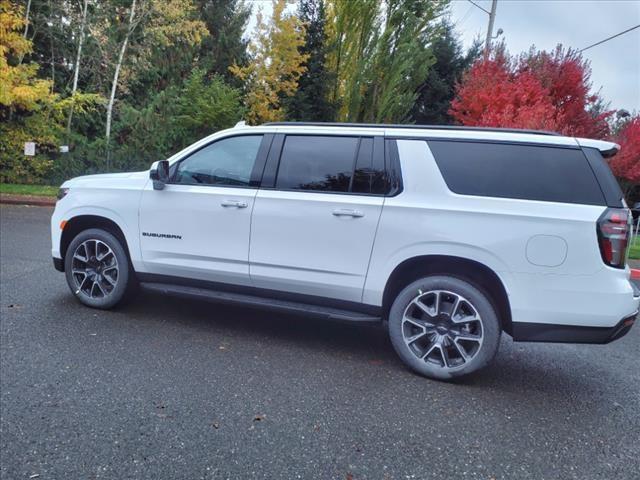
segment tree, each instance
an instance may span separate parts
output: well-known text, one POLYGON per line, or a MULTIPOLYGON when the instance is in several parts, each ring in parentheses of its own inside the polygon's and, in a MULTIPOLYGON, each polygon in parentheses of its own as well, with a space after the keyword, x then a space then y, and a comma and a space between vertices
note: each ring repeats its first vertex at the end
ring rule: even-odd
MULTIPOLYGON (((84 42, 87 18, 89 0, 83 0, 82 13, 79 28, 77 53, 74 68, 73 83, 71 93, 71 97, 73 97, 77 91, 80 67, 82 55, 82 48, 84 42)), ((70 132, 74 108, 72 103, 70 110, 67 125, 67 132, 70 132)))
POLYGON ((167 47, 175 45, 177 38, 191 45, 198 44, 206 33, 206 28, 202 22, 191 18, 194 9, 191 0, 132 0, 129 10, 128 18, 121 43, 113 74, 113 79, 111 83, 111 92, 107 106, 106 117, 105 136, 107 147, 107 168, 109 163, 112 115, 118 83, 127 48, 132 37, 139 25, 146 24, 146 38, 148 42, 152 42, 156 45, 167 47))
POLYGON ((334 0, 329 9, 331 22, 331 39, 335 49, 331 59, 337 75, 333 98, 342 100, 339 118, 349 121, 382 122, 405 122, 416 99, 416 90, 425 77, 434 61, 430 46, 437 32, 433 23, 443 12, 448 2, 444 0, 385 0, 382 4, 376 0, 362 0, 358 1, 334 0))
POLYGON ((533 49, 514 60, 510 57, 502 44, 494 52, 491 58, 476 61, 456 88, 456 96, 451 105, 450 113, 455 120, 465 125, 538 129, 550 130, 571 136, 602 138, 608 134, 607 119, 612 112, 602 112, 602 101, 598 94, 589 94, 590 86, 589 80, 590 72, 588 64, 577 52, 558 46, 554 52, 538 52, 533 49))
POLYGON ((373 85, 368 92, 362 119, 366 121, 393 123, 406 121, 417 97, 416 90, 435 61, 430 45, 439 32, 434 26, 433 21, 441 15, 448 2, 432 0, 386 0, 386 17, 385 28, 379 42, 376 61, 373 73, 373 85))
POLYGON ((149 158, 167 154, 181 145, 229 124, 231 116, 236 122, 241 115, 239 93, 213 74, 217 73, 242 84, 228 69, 230 64, 246 65, 246 41, 241 37, 250 11, 243 0, 27 0, 7 2, 3 6, 14 10, 19 26, 1 32, 14 32, 30 46, 20 52, 17 48, 6 56, 7 68, 3 68, 0 93, 5 99, 16 97, 0 108, 0 160, 3 177, 33 181, 46 180, 53 183, 78 174, 103 172, 111 167, 105 161, 105 151, 118 169, 138 168, 149 158), (190 103, 206 111, 206 119, 195 112, 190 113, 204 122, 197 128, 174 104, 182 101, 187 82, 190 86, 190 103), (25 157, 22 153, 24 141, 37 141, 37 157, 25 157), (195 100, 201 97, 220 110, 216 122, 213 112, 195 100), (144 144, 147 151, 134 153, 127 143, 144 144), (88 110, 106 106, 103 115, 84 115, 88 110), (202 83, 191 78, 195 68, 204 71, 202 83), (70 146, 70 153, 60 154, 58 147, 62 143, 70 146), (152 126, 156 124, 166 126, 166 132, 152 126), (172 108, 157 105, 161 101, 171 104, 172 108), (16 6, 27 3, 29 12, 16 6), (215 38, 205 46, 210 35, 215 38))
POLYGON ((531 72, 548 92, 552 104, 556 113, 556 120, 563 134, 580 137, 601 138, 605 137, 609 131, 607 119, 613 112, 609 111, 602 111, 600 107, 603 102, 598 93, 590 94, 591 85, 590 80, 591 71, 588 62, 575 50, 570 49, 566 50, 559 44, 553 52, 537 51, 532 47, 528 53, 520 55, 518 69, 520 74, 531 72))
POLYGON ((170 155, 219 129, 229 128, 239 121, 244 113, 240 91, 229 86, 220 75, 207 77, 203 69, 194 69, 182 85, 173 85, 164 90, 153 95, 145 106, 139 110, 129 105, 123 105, 119 120, 114 125, 114 135, 120 146, 114 154, 114 162, 117 167, 126 167, 145 168, 153 161, 170 155), (135 164, 126 163, 134 159, 135 164))
POLYGON ((335 72, 335 80, 330 98, 333 103, 340 106, 338 114, 338 120, 345 121, 357 121, 360 112, 363 99, 363 88, 368 83, 370 75, 370 59, 374 57, 381 22, 379 13, 380 3, 376 0, 360 0, 356 1, 342 0, 327 1, 328 26, 327 30, 331 52, 328 59, 331 70, 335 72))
POLYGON ((134 22, 136 11, 136 4, 137 0, 132 0, 132 1, 129 11, 129 19, 128 21, 125 35, 120 47, 117 61, 115 66, 109 99, 106 112, 106 128, 105 135, 107 146, 107 168, 109 168, 110 142, 111 125, 112 119, 113 108, 120 72, 128 44, 131 36, 143 16, 134 22))
POLYGON ((50 82, 37 78, 38 65, 34 63, 27 64, 15 61, 17 57, 21 59, 32 50, 32 43, 20 33, 24 26, 25 22, 23 18, 22 9, 8 0, 0 0, 0 114, 3 118, 7 119, 17 111, 29 112, 37 109, 41 102, 49 100, 50 82))
POLYGON ((441 33, 435 37, 432 46, 432 51, 435 61, 427 73, 426 77, 417 90, 418 95, 411 112, 411 120, 418 124, 444 125, 453 123, 453 119, 449 113, 450 104, 454 97, 456 84, 460 82, 464 73, 481 54, 480 42, 475 42, 466 54, 464 54, 453 25, 448 21, 443 21, 439 27, 441 33))
POLYGON ((234 65, 245 66, 248 60, 247 51, 248 41, 243 37, 245 28, 251 14, 251 8, 239 0, 197 0, 198 17, 204 22, 209 33, 200 44, 198 54, 198 67, 204 69, 209 75, 216 74, 223 76, 227 82, 238 81, 228 68, 234 65))
POLYGON ((285 13, 286 0, 273 0, 273 16, 267 24, 260 12, 257 17, 257 36, 250 46, 251 62, 245 66, 233 65, 229 70, 245 83, 246 92, 245 101, 248 110, 246 119, 253 124, 284 119, 286 114, 282 100, 295 94, 300 76, 305 70, 304 62, 308 61, 308 55, 300 52, 304 39, 305 31, 304 26, 297 16, 285 13))
POLYGON ((336 110, 334 103, 329 99, 330 89, 334 81, 334 73, 328 70, 326 65, 327 41, 325 30, 326 18, 324 0, 300 0, 298 7, 298 17, 306 26, 305 41, 299 50, 302 55, 308 56, 307 60, 303 65, 305 69, 298 82, 298 86, 294 95, 285 101, 287 113, 290 120, 307 121, 334 121, 336 110))
MULTIPOLYGON (((32 42, 24 36, 23 31, 25 21, 21 9, 7 0, 0 0, 0 180, 5 181, 18 181, 30 183, 41 180, 48 172, 53 165, 48 153, 57 151, 65 113, 69 107, 69 101, 51 92, 53 81, 37 78, 38 65, 32 62, 26 63, 22 61, 32 50, 32 42), (37 143, 37 154, 33 157, 27 157, 22 154, 23 144, 28 141, 37 143)), ((78 111, 82 113, 93 110, 100 101, 100 96, 94 95, 78 94, 76 98, 78 111)))
POLYGON ((618 177, 626 181, 636 185, 640 183, 640 115, 636 115, 626 121, 624 125, 613 140, 621 146, 620 152, 611 159, 610 164, 613 173, 618 177))

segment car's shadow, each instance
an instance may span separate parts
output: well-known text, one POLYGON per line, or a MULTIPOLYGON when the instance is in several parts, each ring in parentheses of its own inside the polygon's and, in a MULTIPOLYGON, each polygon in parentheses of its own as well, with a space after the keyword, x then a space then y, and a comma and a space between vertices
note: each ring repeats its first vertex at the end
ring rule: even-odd
MULTIPOLYGON (((134 318, 149 322, 168 322, 174 326, 180 325, 197 330, 200 334, 214 338, 223 337, 241 338, 249 342, 267 342, 280 347, 290 346, 314 353, 355 359, 368 368, 379 368, 407 378, 412 383, 426 381, 409 371, 398 358, 390 343, 384 326, 367 326, 327 321, 296 315, 244 307, 219 304, 164 295, 148 292, 142 292, 135 298, 116 311, 128 320, 134 318)), ((480 389, 492 389, 502 395, 526 396, 527 391, 543 394, 550 400, 566 396, 565 388, 569 385, 583 393, 601 390, 599 384, 604 379, 583 374, 591 369, 593 365, 580 365, 581 360, 561 345, 551 347, 539 344, 514 344, 510 337, 504 334, 498 355, 492 365, 476 374, 449 382, 453 388, 480 389)))
POLYGON ((320 351, 328 349, 334 353, 347 352, 352 355, 370 356, 372 351, 386 359, 394 359, 395 355, 383 328, 375 325, 361 325, 343 322, 336 322, 282 312, 189 299, 143 291, 117 311, 138 318, 174 321, 207 334, 240 337, 248 341, 268 339, 276 344, 294 344, 320 351))

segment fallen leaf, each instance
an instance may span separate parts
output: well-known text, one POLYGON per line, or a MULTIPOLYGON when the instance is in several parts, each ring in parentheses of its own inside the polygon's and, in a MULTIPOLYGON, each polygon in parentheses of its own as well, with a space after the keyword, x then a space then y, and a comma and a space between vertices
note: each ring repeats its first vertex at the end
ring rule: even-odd
POLYGON ((219 424, 217 422, 213 422, 212 425, 214 429, 219 429, 219 424))
POLYGON ((265 415, 261 414, 257 414, 259 415, 254 416, 253 420, 254 422, 261 421, 265 418, 265 415))

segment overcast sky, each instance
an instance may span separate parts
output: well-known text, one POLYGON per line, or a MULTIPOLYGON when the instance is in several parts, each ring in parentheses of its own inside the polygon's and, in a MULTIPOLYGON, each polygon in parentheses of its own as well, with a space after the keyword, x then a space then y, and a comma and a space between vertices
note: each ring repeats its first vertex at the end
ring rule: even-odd
MULTIPOLYGON (((640 23, 640 1, 630 0, 615 1, 611 0, 594 1, 572 0, 498 0, 494 32, 502 27, 509 52, 517 54, 528 49, 533 43, 538 49, 551 50, 560 42, 566 47, 583 48, 640 23)), ((601 88, 601 93, 614 109, 640 110, 640 28, 587 50, 582 54, 591 62, 592 74, 591 79, 594 91, 601 88)), ((479 34, 484 41, 489 16, 466 0, 454 0, 451 9, 451 15, 465 47, 469 46, 479 34)), ((473 0, 488 11, 491 6, 491 0, 473 0)))
MULTIPOLYGON (((514 55, 527 50, 533 44, 539 49, 552 50, 559 42, 568 47, 583 48, 636 25, 640 24, 640 0, 499 0, 494 30, 503 29, 508 50, 514 55)), ((587 50, 582 54, 591 62, 593 91, 600 89, 602 96, 611 103, 613 109, 640 110, 640 28, 587 50)), ((479 34, 484 41, 489 16, 467 0, 453 0, 450 14, 465 47, 469 47, 479 34)), ((253 15, 248 27, 248 34, 253 32, 257 7, 261 7, 267 16, 271 13, 271 0, 253 0, 253 15)), ((473 0, 482 7, 490 11, 491 0, 473 0)))

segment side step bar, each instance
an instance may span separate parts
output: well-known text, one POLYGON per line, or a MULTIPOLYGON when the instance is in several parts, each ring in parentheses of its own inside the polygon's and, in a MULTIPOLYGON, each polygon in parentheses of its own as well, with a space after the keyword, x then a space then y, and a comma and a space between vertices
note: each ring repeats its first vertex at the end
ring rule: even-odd
POLYGON ((363 313, 311 304, 294 302, 238 293, 234 293, 180 285, 160 283, 141 282, 140 286, 146 290, 164 294, 187 297, 218 303, 235 304, 264 309, 281 311, 330 320, 371 324, 378 324, 382 321, 380 317, 363 313))

